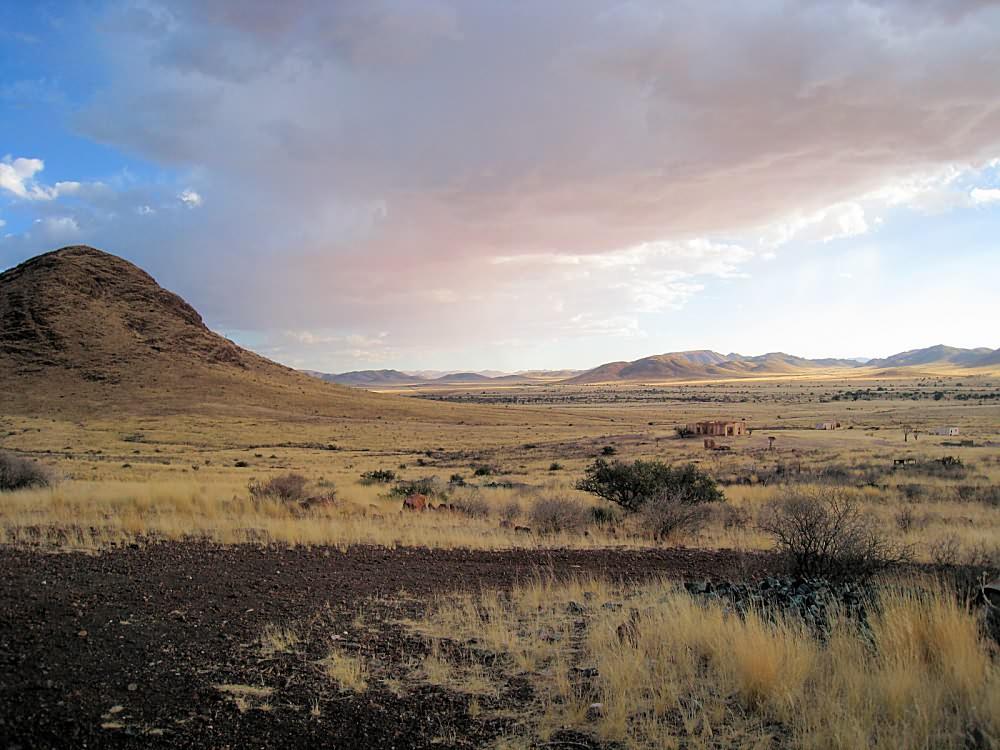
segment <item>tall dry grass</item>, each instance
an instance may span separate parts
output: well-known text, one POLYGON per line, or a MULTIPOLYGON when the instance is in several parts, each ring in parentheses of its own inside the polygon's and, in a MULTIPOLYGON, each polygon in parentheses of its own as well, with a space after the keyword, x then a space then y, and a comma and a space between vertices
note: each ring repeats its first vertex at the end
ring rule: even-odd
POLYGON ((530 718, 531 740, 547 741, 558 730, 571 729, 632 748, 703 747, 890 748, 931 748, 1000 747, 1000 667, 996 647, 981 634, 979 615, 937 584, 909 583, 882 586, 869 603, 867 625, 842 612, 833 614, 828 634, 821 637, 797 617, 774 612, 751 611, 741 618, 720 602, 698 600, 671 583, 656 583, 617 593, 599 580, 562 584, 535 582, 506 594, 465 595, 440 601, 427 618, 409 626, 427 638, 465 642, 482 652, 498 654, 509 675, 528 675, 537 698, 523 715, 530 718), (581 668, 597 676, 581 681, 581 668))

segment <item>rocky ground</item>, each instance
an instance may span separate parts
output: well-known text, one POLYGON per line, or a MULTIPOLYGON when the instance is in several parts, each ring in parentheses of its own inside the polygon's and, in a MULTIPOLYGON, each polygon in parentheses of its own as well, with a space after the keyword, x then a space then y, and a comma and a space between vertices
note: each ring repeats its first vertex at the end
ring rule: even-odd
POLYGON ((426 686, 399 697, 377 686, 359 694, 316 689, 315 664, 322 652, 260 658, 259 640, 266 625, 293 623, 314 631, 306 643, 323 644, 334 638, 355 642, 358 649, 404 659, 421 645, 387 622, 408 606, 450 589, 508 585, 535 575, 598 575, 638 581, 653 576, 716 581, 763 577, 772 565, 768 556, 680 549, 648 551, 524 551, 500 552, 358 548, 345 552, 328 549, 271 549, 172 543, 95 554, 51 554, 0 547, 0 750, 57 747, 343 747, 358 748, 477 747, 486 744, 503 727, 468 717, 466 697, 426 686), (218 685, 267 686, 275 690, 248 710, 218 685), (387 627, 359 627, 382 619, 387 627))

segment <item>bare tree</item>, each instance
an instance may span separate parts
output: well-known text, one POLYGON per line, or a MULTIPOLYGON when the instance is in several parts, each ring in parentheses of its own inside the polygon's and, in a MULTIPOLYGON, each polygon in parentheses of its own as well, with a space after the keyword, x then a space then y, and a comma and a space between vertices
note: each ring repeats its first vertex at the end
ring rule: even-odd
POLYGON ((908 560, 911 552, 908 547, 890 541, 871 515, 864 512, 855 499, 841 489, 826 488, 818 490, 794 489, 774 501, 765 509, 758 527, 775 540, 778 550, 787 555, 795 574, 833 577, 868 577, 887 567, 908 560))

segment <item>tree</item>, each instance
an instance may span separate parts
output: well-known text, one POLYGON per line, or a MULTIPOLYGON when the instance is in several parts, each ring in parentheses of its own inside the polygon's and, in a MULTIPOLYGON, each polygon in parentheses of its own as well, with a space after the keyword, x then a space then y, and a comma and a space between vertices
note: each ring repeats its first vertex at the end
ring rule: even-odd
POLYGON ((586 468, 585 477, 576 484, 578 489, 594 494, 618 505, 630 512, 638 511, 649 499, 665 495, 684 496, 686 505, 724 500, 723 494, 712 477, 701 471, 692 463, 676 469, 657 460, 637 460, 630 464, 619 461, 611 463, 599 458, 586 468))

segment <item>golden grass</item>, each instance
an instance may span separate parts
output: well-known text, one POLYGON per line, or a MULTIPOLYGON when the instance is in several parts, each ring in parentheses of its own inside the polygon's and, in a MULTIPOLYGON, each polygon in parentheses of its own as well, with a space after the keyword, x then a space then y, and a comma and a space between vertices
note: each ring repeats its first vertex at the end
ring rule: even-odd
MULTIPOLYGON (((500 507, 515 502, 527 513, 537 496, 560 495, 594 506, 595 500, 572 489, 587 464, 609 444, 621 459, 654 458, 673 463, 692 461, 722 480, 746 479, 751 485, 732 484, 725 489, 731 505, 746 509, 750 523, 740 527, 712 523, 699 535, 673 540, 690 546, 767 549, 771 541, 754 530, 753 519, 776 490, 761 479, 778 463, 807 473, 836 464, 856 472, 850 484, 862 484, 864 467, 887 467, 899 456, 929 459, 955 454, 972 468, 967 484, 1000 485, 1000 464, 994 449, 1000 434, 1000 404, 956 400, 970 388, 997 389, 994 380, 948 378, 939 382, 806 380, 675 385, 666 400, 645 400, 645 386, 577 387, 547 386, 504 390, 505 394, 539 402, 488 409, 422 402, 419 418, 369 409, 351 417, 165 413, 86 420, 0 415, 0 447, 49 463, 65 480, 54 489, 4 494, 0 507, 0 543, 89 550, 149 538, 210 540, 221 544, 372 545, 486 549, 614 546, 645 547, 652 541, 629 525, 614 535, 594 526, 587 535, 526 536, 499 528, 500 507), (358 484, 361 472, 388 468, 405 478, 462 476, 471 483, 511 482, 523 490, 482 489, 493 513, 489 519, 427 515, 399 517, 399 502, 383 500, 384 487, 358 484), (320 490, 335 483, 341 505, 305 514, 249 501, 246 482, 291 471, 302 473, 320 490), (698 440, 675 440, 674 427, 697 419, 727 416, 745 417, 754 428, 752 436, 730 441, 731 452, 706 451, 698 440), (946 399, 899 399, 832 403, 825 399, 840 389, 862 387, 945 389, 946 399), (925 432, 944 423, 959 425, 975 446, 945 446, 949 440, 925 432), (827 432, 809 429, 816 421, 837 417, 856 429, 827 432), (918 441, 903 441, 903 423, 925 429, 918 441), (474 477, 474 465, 498 465, 498 476, 474 477), (585 400, 567 407, 560 399, 579 397, 585 400), (768 451, 768 437, 776 437, 776 450, 768 451), (553 461, 564 468, 549 472, 553 461)), ((855 490, 888 531, 913 545, 919 559, 931 560, 933 545, 953 541, 962 558, 994 550, 1000 535, 1000 507, 958 501, 953 482, 901 472, 879 480, 888 486, 855 490), (897 486, 916 481, 930 490, 928 496, 907 501, 897 486), (905 508, 919 521, 910 529, 897 529, 896 518, 905 508)), ((531 525, 524 514, 515 522, 531 525)))
POLYGON ((294 629, 271 624, 264 627, 260 640, 262 656, 271 657, 277 654, 284 654, 293 652, 300 642, 300 637, 294 629))
POLYGON ((325 676, 334 681, 342 692, 364 692, 368 686, 368 668, 363 658, 356 654, 348 654, 339 649, 335 648, 330 650, 328 654, 319 664, 325 676))
POLYGON ((509 672, 528 675, 537 698, 525 711, 537 740, 546 741, 558 729, 572 729, 633 748, 690 747, 771 747, 775 741, 784 746, 819 749, 850 747, 963 748, 970 736, 980 737, 980 747, 1000 747, 1000 670, 996 650, 980 634, 978 615, 936 584, 884 584, 871 603, 867 632, 845 613, 834 614, 828 638, 821 639, 795 616, 751 611, 742 619, 718 602, 700 602, 672 583, 651 584, 617 592, 601 581, 586 580, 560 584, 535 582, 503 596, 489 591, 477 597, 460 596, 442 599, 425 620, 409 625, 427 638, 472 642, 482 651, 500 654, 509 672), (574 666, 598 671, 591 684, 573 678, 574 666), (566 638, 574 622, 586 630, 580 639, 566 638), (621 639, 618 626, 632 622, 631 633, 621 639), (599 711, 587 714, 592 703, 602 704, 599 711), (554 644, 549 638, 560 631, 564 637, 554 644), (502 617, 503 626, 490 626, 496 616, 502 617))

